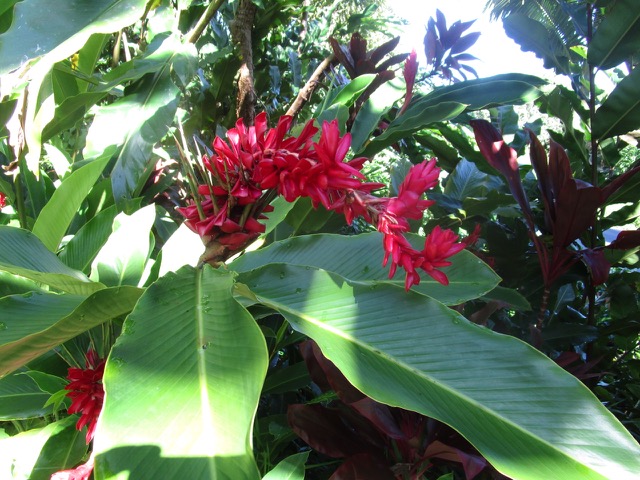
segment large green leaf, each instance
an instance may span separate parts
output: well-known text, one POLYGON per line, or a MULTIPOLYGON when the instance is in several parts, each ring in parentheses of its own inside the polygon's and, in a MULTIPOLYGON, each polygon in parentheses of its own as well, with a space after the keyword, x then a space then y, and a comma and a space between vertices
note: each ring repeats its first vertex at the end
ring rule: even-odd
POLYGON ((634 54, 640 50, 640 11, 637 0, 617 0, 614 6, 604 17, 597 29, 589 45, 588 52, 588 59, 590 63, 603 69, 613 68, 628 59, 634 54))
POLYGON ((58 471, 71 468, 80 462, 87 449, 84 434, 74 427, 78 417, 74 415, 50 424, 45 427, 26 431, 9 438, 0 438, 0 478, 20 480, 49 480, 52 474, 58 471))
POLYGON ((128 201, 139 193, 142 188, 154 144, 163 138, 173 121, 181 94, 179 89, 172 80, 170 73, 172 69, 195 71, 195 46, 182 44, 177 36, 162 37, 162 46, 158 48, 158 60, 156 64, 156 72, 147 74, 127 90, 127 96, 99 109, 87 134, 87 143, 84 153, 86 158, 95 157, 112 145, 118 146, 117 160, 111 175, 114 197, 119 208, 124 208, 128 201))
POLYGON ((102 247, 107 241, 113 230, 113 222, 118 212, 114 204, 100 212, 84 225, 78 231, 65 246, 63 250, 58 255, 61 261, 70 267, 87 273, 92 262, 102 247))
POLYGON ((380 87, 375 90, 370 97, 364 104, 356 117, 351 130, 352 138, 352 148, 355 152, 361 150, 373 131, 377 128, 383 115, 387 113, 392 108, 394 103, 405 94, 406 85, 403 84, 401 89, 397 82, 384 82, 380 87))
MULTIPOLYGON (((393 279, 388 279, 388 269, 382 267, 383 251, 382 235, 376 232, 354 236, 348 236, 325 234, 300 236, 277 242, 265 248, 252 252, 248 252, 230 264, 229 269, 239 272, 247 272, 270 263, 279 263, 314 267, 336 273, 343 277, 361 284, 373 286, 382 283, 388 283, 404 290, 404 278, 401 268, 393 279)), ((426 274, 421 275, 421 283, 413 288, 416 292, 433 297, 446 304, 456 305, 478 297, 492 290, 500 281, 499 277, 485 264, 470 252, 464 251, 451 258, 452 265, 443 269, 451 283, 447 286, 442 285, 426 274)), ((408 235, 409 240, 417 248, 422 248, 425 239, 417 235, 408 235)), ((244 282, 245 274, 239 276, 239 281, 244 282)))
POLYGON ((640 68, 635 68, 632 72, 621 81, 618 84, 596 112, 592 127, 592 135, 599 139, 605 139, 616 135, 625 134, 640 127, 640 68))
POLYGON ((104 288, 87 297, 76 295, 60 295, 37 293, 10 296, 0 299, 0 311, 2 311, 2 329, 0 329, 0 376, 17 369, 23 365, 64 342, 91 328, 130 312, 142 293, 141 289, 126 287, 104 288))
POLYGON ((147 0, 66 0, 62 2, 55 0, 24 0, 16 4, 13 22, 9 30, 0 35, 0 74, 4 74, 18 67, 27 60, 47 55, 52 63, 68 57, 80 49, 92 33, 113 33, 133 23, 142 16, 147 0))
POLYGON ((313 338, 325 354, 358 389, 380 402, 418 412, 451 425, 466 438, 502 473, 518 480, 577 479, 635 479, 640 468, 640 447, 627 431, 584 385, 541 353, 518 339, 498 334, 469 322, 454 311, 430 298, 383 284, 371 285, 349 282, 337 275, 313 268, 279 265, 264 267, 247 274, 244 279, 254 298, 265 305, 280 311, 295 329, 313 338))
POLYGON ((45 246, 52 252, 56 252, 60 243, 76 213, 89 192, 101 174, 109 160, 109 155, 92 162, 77 170, 65 178, 40 213, 32 230, 35 235, 39 237, 45 246))
POLYGON ((91 278, 109 286, 129 285, 138 286, 141 282, 152 248, 151 239, 151 230, 156 216, 155 205, 151 204, 129 215, 122 213, 114 218, 113 231, 108 240, 97 255, 92 265, 91 278))
POLYGON ((18 228, 6 226, 0 226, 0 270, 28 278, 66 292, 78 294, 89 294, 106 287, 99 283, 90 281, 85 275, 78 271, 70 268, 61 262, 56 255, 46 248, 38 238, 30 232, 18 228))
POLYGON ((188 267, 167 275, 149 287, 125 322, 123 332, 110 354, 104 377, 106 398, 95 439, 96 479, 116 478, 147 479, 172 478, 244 480, 260 478, 251 447, 252 425, 268 363, 266 344, 259 328, 251 316, 232 296, 233 275, 206 267, 198 270, 188 267))
POLYGON ((17 420, 43 416, 52 412, 52 408, 44 406, 50 395, 44 392, 40 389, 35 381, 24 373, 17 373, 0 378, 0 420, 17 420))
POLYGON ((528 51, 532 52, 539 58, 543 60, 545 68, 554 69, 559 74, 570 74, 569 60, 570 54, 568 50, 557 33, 549 29, 541 22, 519 13, 514 13, 507 16, 503 19, 504 32, 517 43, 518 43, 523 51, 528 51))

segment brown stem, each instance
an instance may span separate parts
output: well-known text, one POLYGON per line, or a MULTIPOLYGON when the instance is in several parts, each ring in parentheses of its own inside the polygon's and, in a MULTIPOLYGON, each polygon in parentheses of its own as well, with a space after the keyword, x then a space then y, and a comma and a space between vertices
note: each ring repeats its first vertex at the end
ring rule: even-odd
POLYGON ((235 18, 231 25, 231 30, 233 42, 238 45, 242 63, 239 70, 238 88, 238 92, 236 108, 236 116, 244 120, 245 125, 253 125, 255 116, 255 104, 257 97, 255 91, 253 73, 252 30, 256 7, 252 0, 240 0, 238 6, 235 18))
POLYGON ((307 82, 299 92, 295 100, 285 114, 295 117, 302 108, 304 104, 308 101, 319 83, 319 80, 322 75, 330 66, 335 59, 335 55, 331 54, 320 63, 307 82))
POLYGON ((223 4, 225 0, 217 0, 210 3, 192 30, 186 35, 187 42, 191 43, 195 43, 201 35, 208 24, 215 14, 223 4))

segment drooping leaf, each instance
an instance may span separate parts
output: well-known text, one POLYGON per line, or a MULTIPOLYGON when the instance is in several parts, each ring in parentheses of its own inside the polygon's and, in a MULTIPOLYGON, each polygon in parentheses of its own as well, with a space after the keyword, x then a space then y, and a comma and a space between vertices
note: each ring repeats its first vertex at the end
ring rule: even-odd
POLYGON ((0 299, 0 307, 3 313, 2 322, 4 328, 0 330, 0 376, 17 369, 55 347, 96 326, 130 312, 142 293, 141 289, 126 287, 104 288, 88 296, 74 295, 59 295, 40 293, 31 293, 23 295, 13 295, 0 299))
POLYGON ((514 338, 500 335, 470 323, 458 314, 432 299, 386 285, 366 285, 348 282, 339 276, 319 270, 296 266, 279 265, 263 267, 246 275, 245 282, 258 301, 281 312, 294 328, 313 338, 320 346, 323 352, 359 390, 377 401, 417 412, 444 422, 459 431, 502 473, 516 479, 560 478, 603 479, 614 477, 632 480, 640 468, 640 448, 628 432, 584 385, 532 347, 514 338), (489 382, 485 372, 491 372, 489 382))
MULTIPOLYGON (((348 236, 324 234, 300 236, 277 242, 265 248, 245 254, 230 264, 229 268, 242 273, 238 281, 243 282, 246 275, 251 276, 250 271, 268 263, 288 264, 313 267, 336 273, 343 277, 361 284, 373 286, 385 283, 404 289, 404 278, 401 271, 392 279, 388 279, 388 270, 381 265, 383 256, 382 235, 376 232, 354 236, 348 236)), ((421 284, 413 287, 416 292, 433 297, 446 304, 455 305, 480 296, 492 290, 499 283, 499 277, 471 252, 463 251, 451 258, 452 266, 443 268, 450 281, 449 286, 444 286, 425 274, 421 276, 421 284)), ((424 248, 424 238, 417 235, 406 235, 415 248, 424 248)))
POLYGON ((264 476, 262 480, 304 480, 305 476, 305 469, 304 467, 310 452, 308 451, 289 456, 280 462, 270 471, 264 476))
POLYGON ((57 256, 47 249, 35 235, 25 230, 7 226, 0 226, 0 270, 28 278, 66 292, 78 294, 89 294, 106 287, 100 283, 91 281, 82 273, 67 266, 59 260, 57 256))
POLYGON ((640 68, 634 68, 630 74, 620 81, 601 106, 596 110, 596 114, 592 126, 592 135, 600 140, 617 135, 625 134, 640 127, 640 68))
POLYGON ((98 214, 82 226, 74 236, 69 241, 58 255, 61 261, 70 267, 89 274, 89 268, 92 262, 102 247, 107 241, 112 232, 113 222, 117 214, 116 206, 112 205, 98 213, 98 214))
POLYGON ((400 117, 395 119, 380 136, 376 137, 370 142, 366 144, 363 150, 357 153, 358 156, 363 156, 370 157, 387 147, 408 136, 434 123, 451 119, 457 116, 465 110, 466 105, 455 102, 443 102, 433 106, 426 107, 418 112, 410 108, 400 117))
POLYGON ((56 0, 24 0, 17 3, 11 28, 0 36, 0 74, 4 74, 18 67, 27 60, 46 55, 51 63, 67 58, 80 49, 92 33, 113 33, 133 23, 143 15, 146 0, 104 0, 89 2, 82 0, 69 0, 61 3, 56 0))
POLYGON ((109 153, 101 158, 86 165, 66 177, 42 210, 36 221, 32 231, 43 243, 51 252, 56 252, 61 241, 73 219, 89 191, 101 174, 110 158, 109 153))
POLYGON ((640 49, 640 11, 637 4, 634 0, 618 0, 606 15, 598 26, 588 47, 588 57, 589 63, 602 69, 613 68, 628 59, 640 49))
POLYGON ((85 434, 74 427, 78 417, 73 415, 40 428, 29 430, 8 438, 0 438, 0 478, 10 479, 49 480, 55 472, 73 467, 80 461, 86 452, 85 434))
POLYGON ((95 473, 97 479, 113 478, 128 470, 130 478, 177 478, 184 475, 193 478, 260 479, 251 448, 252 425, 269 359, 263 335, 251 316, 232 296, 233 274, 214 270, 207 265, 203 270, 185 267, 174 274, 168 274, 149 287, 125 322, 122 333, 111 352, 104 375, 106 398, 95 439, 96 464, 95 473))
POLYGON ((549 29, 541 22, 522 14, 515 13, 503 18, 503 24, 505 33, 517 43, 518 43, 523 51, 530 51, 543 60, 545 68, 553 68, 559 74, 570 74, 569 63, 569 52, 557 34, 549 29))
POLYGON ((52 407, 43 407, 50 395, 42 391, 32 378, 20 372, 0 378, 0 420, 4 421, 25 419, 43 416, 52 412, 52 407))
POLYGON ((112 144, 118 146, 116 163, 111 175, 114 195, 117 205, 123 209, 127 201, 139 194, 144 180, 144 173, 149 164, 152 148, 166 133, 173 120, 181 92, 171 79, 170 71, 180 63, 186 70, 193 70, 195 66, 195 50, 193 46, 183 45, 176 36, 163 36, 157 39, 163 43, 158 49, 158 54, 165 53, 161 58, 165 61, 156 63, 156 72, 148 74, 132 86, 124 97, 109 105, 101 107, 96 115, 87 135, 87 145, 84 151, 85 158, 97 156, 112 144))
POLYGON ((151 237, 151 230, 156 214, 154 205, 152 204, 137 211, 131 215, 121 213, 114 219, 113 232, 96 257, 92 265, 92 271, 91 278, 109 286, 129 285, 138 286, 142 279, 146 264, 152 250, 151 237))

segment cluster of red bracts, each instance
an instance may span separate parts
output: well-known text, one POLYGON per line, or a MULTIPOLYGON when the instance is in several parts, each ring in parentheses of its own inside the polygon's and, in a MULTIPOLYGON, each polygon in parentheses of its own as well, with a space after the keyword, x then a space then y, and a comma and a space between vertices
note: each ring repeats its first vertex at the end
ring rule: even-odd
POLYGON ((344 162, 351 143, 350 133, 341 137, 337 122, 324 122, 319 140, 314 143, 313 138, 318 130, 310 120, 299 135, 286 138, 293 119, 287 116, 281 117, 276 127, 268 130, 266 114, 262 113, 256 117, 254 126, 246 127, 241 119, 227 134, 228 143, 217 136, 213 143, 214 155, 203 157, 203 163, 211 177, 206 185, 200 185, 198 190, 203 217, 195 204, 177 210, 185 217, 188 227, 208 241, 215 241, 232 252, 240 250, 266 230, 259 221, 270 209, 268 202, 276 194, 282 195, 290 203, 300 197, 309 197, 315 207, 322 205, 328 210, 344 214, 349 225, 358 216, 375 225, 384 236, 385 266, 391 258, 390 277, 394 275, 399 264, 406 272, 406 289, 421 282, 417 270, 421 269, 441 283, 448 284, 446 275, 437 269, 451 264, 446 259, 466 247, 453 232, 437 228, 426 238, 423 250, 414 249, 403 235, 410 230, 408 219, 420 220, 424 212, 433 202, 422 199, 423 194, 437 184, 440 170, 435 166, 435 159, 413 166, 399 189, 398 196, 391 198, 376 197, 370 193, 383 184, 367 182, 361 170, 367 159, 363 157, 344 162))

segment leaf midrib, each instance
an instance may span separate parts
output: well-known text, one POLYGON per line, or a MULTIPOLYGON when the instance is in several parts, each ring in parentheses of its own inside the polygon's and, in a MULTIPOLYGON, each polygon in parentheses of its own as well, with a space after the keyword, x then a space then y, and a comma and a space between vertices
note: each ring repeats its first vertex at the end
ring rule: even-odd
MULTIPOLYGON (((351 336, 347 335, 343 332, 301 312, 297 312, 288 306, 275 301, 263 298, 260 294, 256 294, 257 299, 262 303, 281 312, 286 312, 312 324, 358 346, 364 350, 375 356, 382 357, 386 360, 391 361, 402 369, 415 375, 430 383, 436 388, 440 388, 452 395, 473 406, 484 412, 487 416, 499 419, 502 422, 509 425, 514 429, 559 453, 571 461, 583 466, 587 468, 594 473, 600 475, 600 472, 593 470, 590 466, 576 460, 563 450, 559 449, 548 441, 538 436, 511 420, 506 418, 475 400, 459 392, 440 380, 436 381, 427 376, 424 372, 406 364, 391 356, 379 349, 373 348, 368 344, 360 341, 351 336)), ((461 317, 462 321, 468 321, 462 317, 461 317)))

